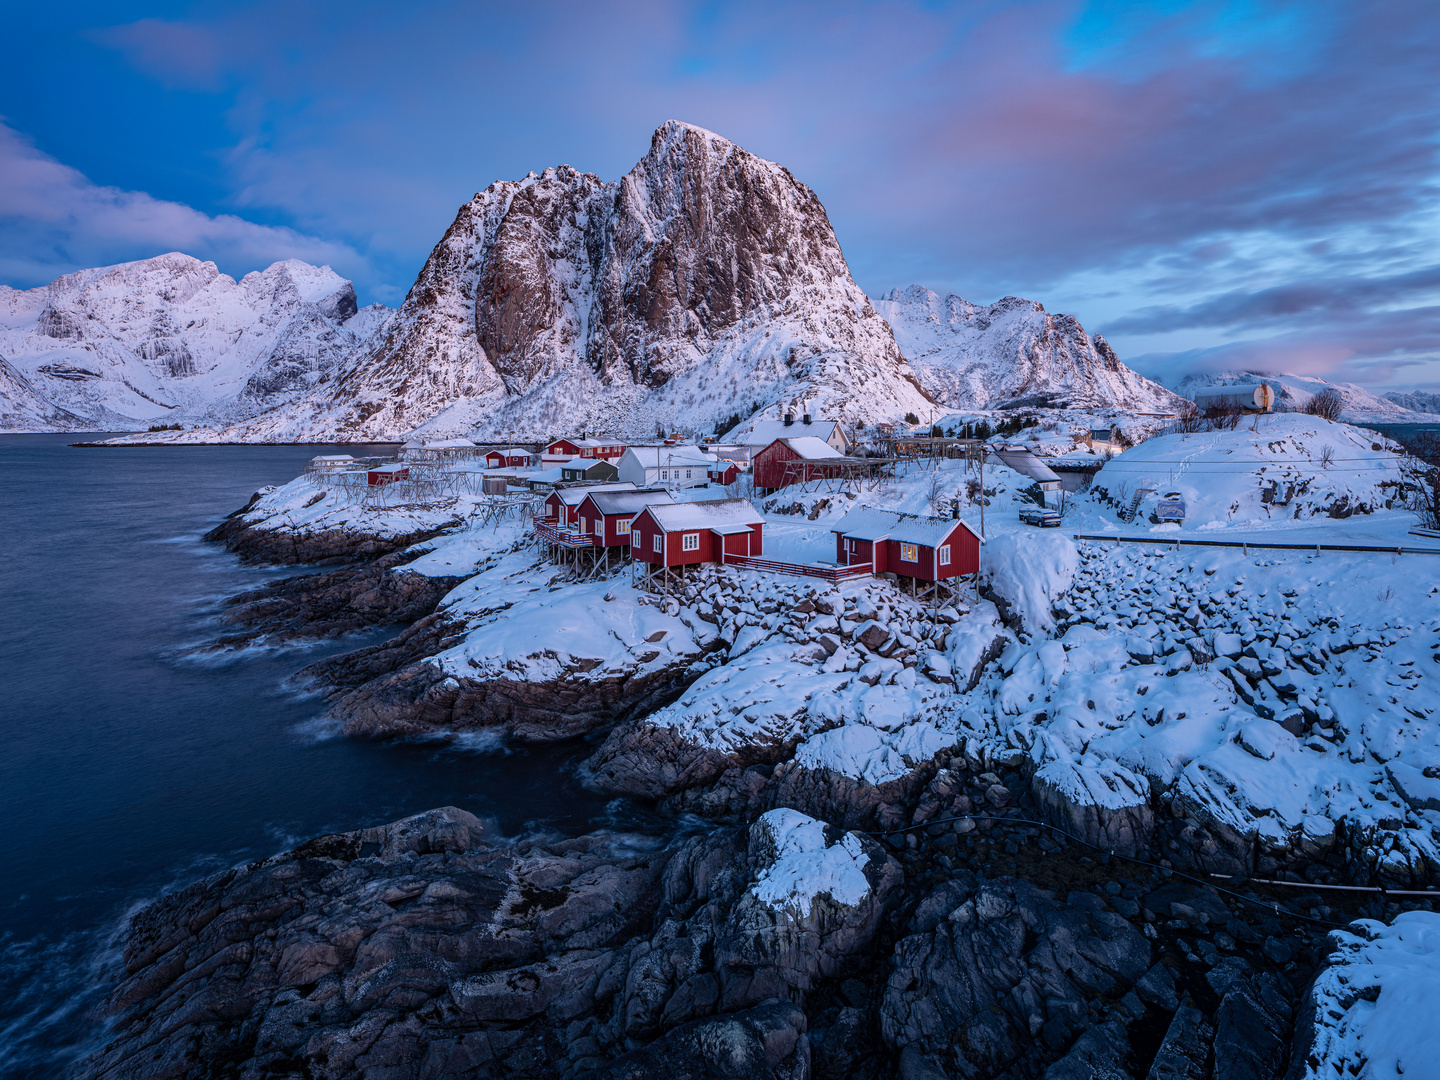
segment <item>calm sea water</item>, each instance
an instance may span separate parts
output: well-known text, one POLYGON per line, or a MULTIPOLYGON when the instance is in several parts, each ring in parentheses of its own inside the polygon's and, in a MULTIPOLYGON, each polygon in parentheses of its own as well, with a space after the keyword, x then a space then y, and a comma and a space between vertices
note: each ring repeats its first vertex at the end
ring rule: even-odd
POLYGON ((0 810, 0 1078, 53 1077, 104 1033, 96 1013, 113 972, 125 913, 158 893, 227 866, 277 852, 313 835, 362 827, 445 804, 463 806, 509 833, 539 826, 580 833, 628 812, 582 791, 570 776, 577 748, 530 753, 432 743, 366 744, 338 738, 319 722, 323 702, 286 686, 292 672, 318 657, 379 639, 379 635, 309 650, 262 651, 216 657, 198 648, 215 633, 214 614, 220 599, 295 570, 250 569, 200 536, 262 485, 292 479, 316 450, 304 447, 70 448, 71 436, 0 436, 0 810))

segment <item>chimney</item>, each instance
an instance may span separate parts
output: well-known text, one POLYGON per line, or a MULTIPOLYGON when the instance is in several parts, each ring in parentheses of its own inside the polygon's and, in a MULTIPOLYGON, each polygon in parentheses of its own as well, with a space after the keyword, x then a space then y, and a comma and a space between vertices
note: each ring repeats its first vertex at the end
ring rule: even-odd
POLYGON ((810 403, 808 400, 803 403, 803 424, 809 426, 812 422, 812 415, 810 409, 810 403))
POLYGON ((783 422, 784 426, 788 427, 793 425, 794 421, 794 412, 788 408, 784 415, 783 422))

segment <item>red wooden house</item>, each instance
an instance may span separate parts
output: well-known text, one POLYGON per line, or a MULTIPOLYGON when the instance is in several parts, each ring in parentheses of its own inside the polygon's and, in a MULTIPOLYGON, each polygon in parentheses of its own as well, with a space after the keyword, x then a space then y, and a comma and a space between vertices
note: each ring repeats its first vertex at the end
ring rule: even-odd
POLYGON ((367 486, 381 486, 403 480, 408 480, 409 476, 408 466, 400 464, 382 465, 368 471, 367 476, 367 486))
POLYGON ((526 449, 517 447, 489 451, 485 456, 485 463, 487 468, 527 468, 531 466, 533 454, 526 449))
POLYGON ((574 439, 562 438, 554 441, 545 447, 542 453, 542 466, 549 467, 576 458, 617 462, 626 450, 626 444, 613 439, 580 438, 574 439))
POLYGON ((591 489, 578 507, 578 528, 581 533, 591 537, 594 546, 607 548, 630 545, 633 521, 637 515, 648 507, 674 504, 672 496, 667 491, 652 489, 599 491, 591 489))
POLYGON ((730 461, 722 460, 709 468, 709 482, 723 486, 727 486, 736 480, 740 471, 739 466, 730 461))
POLYGON ((841 565, 869 565, 875 574, 891 573, 918 581, 935 582, 974 573, 979 570, 980 537, 965 521, 895 512, 872 508, 858 508, 846 514, 832 529, 836 537, 836 560, 841 565))
POLYGON ((791 484, 840 477, 845 459, 844 455, 817 436, 779 437, 754 455, 752 466, 755 488, 771 491, 791 484))
POLYGON ((763 517, 747 500, 736 498, 649 506, 635 516, 631 529, 632 558, 658 568, 671 568, 710 562, 723 562, 726 555, 759 556, 763 553, 763 517))
POLYGON ((566 488, 555 488, 544 501, 542 519, 551 524, 568 527, 576 525, 578 518, 578 509, 580 505, 589 494, 599 491, 635 491, 635 484, 628 482, 616 482, 605 484, 566 488))

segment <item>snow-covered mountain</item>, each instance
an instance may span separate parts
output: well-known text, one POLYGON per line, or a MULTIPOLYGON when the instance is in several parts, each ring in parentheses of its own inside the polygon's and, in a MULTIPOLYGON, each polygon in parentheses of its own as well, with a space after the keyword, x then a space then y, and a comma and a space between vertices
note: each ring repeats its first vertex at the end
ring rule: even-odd
POLYGON ((1383 395, 1382 399, 1403 408, 1417 413, 1434 414, 1440 414, 1440 393, 1415 392, 1401 393, 1390 392, 1383 395))
POLYGON ((1378 396, 1353 383, 1330 382, 1315 376, 1247 371, 1232 371, 1217 373, 1199 373, 1187 375, 1176 384, 1176 391, 1189 398, 1198 389, 1210 386, 1265 383, 1276 389, 1275 412, 1300 412, 1316 394, 1328 389, 1334 389, 1342 399, 1342 420, 1351 423, 1417 423, 1433 422, 1433 416, 1414 410, 1395 400, 1399 395, 1378 396))
POLYGON ((777 416, 787 404, 805 398, 824 416, 850 420, 894 419, 929 405, 885 322, 854 283, 820 200, 786 170, 698 127, 671 120, 656 131, 648 154, 621 180, 609 183, 564 165, 490 186, 465 205, 431 254, 394 321, 335 376, 306 398, 216 436, 249 441, 394 438, 412 431, 507 438, 595 428, 633 437, 653 434, 657 427, 701 428, 758 404, 764 415, 777 416))
POLYGON ((929 394, 949 408, 993 408, 1021 406, 1117 407, 1139 412, 1172 412, 1179 404, 1172 392, 1125 367, 1102 336, 1089 336, 1074 316, 1047 313, 1040 303, 1008 295, 990 306, 975 305, 953 294, 944 297, 918 284, 886 293, 875 306, 892 326, 897 341, 929 394))
POLYGON ((293 400, 333 373, 391 313, 377 305, 358 313, 354 288, 330 269, 288 259, 234 281, 212 263, 173 253, 148 259, 66 275, 45 286, 23 291, 0 286, 0 348, 11 368, 0 377, 0 430, 95 430, 178 423, 231 424, 293 400))

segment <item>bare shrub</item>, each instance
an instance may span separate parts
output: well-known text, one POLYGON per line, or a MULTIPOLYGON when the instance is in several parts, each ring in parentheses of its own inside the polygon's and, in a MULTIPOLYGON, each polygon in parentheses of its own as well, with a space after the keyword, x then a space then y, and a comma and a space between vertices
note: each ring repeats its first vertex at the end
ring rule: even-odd
POLYGON ((1304 412, 1321 418, 1331 422, 1337 422, 1340 418, 1343 407, 1343 401, 1339 392, 1332 388, 1328 388, 1313 396, 1304 406, 1304 412))
POLYGON ((1321 449, 1320 464, 1323 469, 1328 470, 1331 466, 1333 462, 1333 447, 1326 445, 1321 449))

